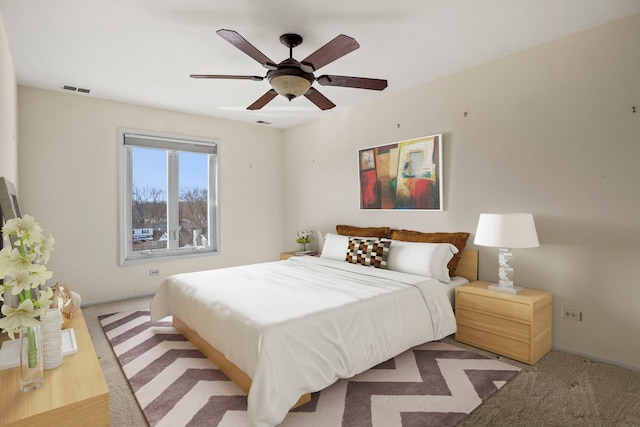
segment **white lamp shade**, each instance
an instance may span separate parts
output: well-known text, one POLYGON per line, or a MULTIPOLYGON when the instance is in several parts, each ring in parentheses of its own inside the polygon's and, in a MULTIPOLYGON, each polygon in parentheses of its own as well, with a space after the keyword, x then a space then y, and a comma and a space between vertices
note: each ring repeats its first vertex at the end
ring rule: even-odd
POLYGON ((481 213, 479 219, 474 241, 475 244, 482 246, 505 248, 527 248, 538 247, 539 245, 535 224, 532 214, 528 213, 492 214, 481 213))

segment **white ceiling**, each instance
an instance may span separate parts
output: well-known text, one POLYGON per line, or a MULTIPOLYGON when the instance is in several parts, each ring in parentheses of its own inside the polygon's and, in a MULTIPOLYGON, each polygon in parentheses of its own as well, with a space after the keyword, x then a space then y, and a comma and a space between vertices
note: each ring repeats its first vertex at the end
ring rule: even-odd
POLYGON ((18 84, 53 90, 67 85, 90 89, 90 94, 76 94, 248 122, 267 121, 274 127, 284 128, 309 121, 358 104, 389 95, 558 38, 640 12, 640 0, 272 0, 0 0, 0 9, 13 59, 18 84), (313 85, 338 106, 323 113, 303 96, 290 102, 279 96, 258 112, 245 109, 270 88, 268 81, 230 80, 199 80, 188 78, 189 74, 216 74, 265 75, 266 71, 261 65, 218 36, 215 31, 222 28, 235 30, 276 63, 288 57, 288 49, 279 43, 279 35, 298 32, 305 40, 293 51, 299 61, 339 34, 351 36, 360 43, 359 49, 318 70, 315 75, 332 74, 388 79, 389 85, 383 92, 313 85))

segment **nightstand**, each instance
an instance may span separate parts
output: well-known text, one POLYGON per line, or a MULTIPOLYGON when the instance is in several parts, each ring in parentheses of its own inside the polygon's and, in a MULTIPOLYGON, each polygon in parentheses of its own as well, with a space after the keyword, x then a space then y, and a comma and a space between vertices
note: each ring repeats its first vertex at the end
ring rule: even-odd
POLYGON ((295 251, 290 251, 292 252, 281 252, 280 255, 280 260, 286 260, 293 256, 295 256, 295 251))
POLYGON ((455 309, 457 328, 455 340, 480 348, 532 365, 550 351, 552 338, 552 293, 527 289, 515 295, 488 290, 489 282, 477 281, 455 288, 455 309))
MULTIPOLYGON (((286 260, 290 258, 291 257, 296 256, 296 251, 292 251, 290 252, 281 252, 280 255, 280 260, 286 260)), ((312 256, 318 256, 320 255, 316 252, 314 252, 308 255, 312 256)))

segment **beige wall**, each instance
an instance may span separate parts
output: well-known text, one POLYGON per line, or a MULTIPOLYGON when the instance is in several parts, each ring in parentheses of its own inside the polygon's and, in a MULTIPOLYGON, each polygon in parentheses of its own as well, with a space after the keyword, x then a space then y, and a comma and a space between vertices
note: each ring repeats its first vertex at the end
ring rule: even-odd
POLYGON ((18 160, 17 157, 17 104, 16 81, 12 58, 11 57, 2 19, 0 16, 0 175, 8 179, 18 186, 17 177, 18 160))
POLYGON ((20 202, 23 212, 34 215, 46 232, 52 232, 57 242, 49 265, 55 280, 68 282, 71 288, 79 292, 86 303, 122 298, 155 292, 160 283, 159 277, 149 277, 148 269, 159 268, 161 278, 172 274, 277 259, 283 247, 282 130, 96 99, 82 95, 42 90, 20 86, 18 92, 20 142, 19 153, 20 202), (160 261, 123 267, 119 266, 118 127, 172 134, 219 139, 221 162, 221 256, 206 255, 175 261, 160 261))
MULTIPOLYGON (((640 368, 640 280, 636 263, 640 261, 640 59, 640 14, 630 18, 588 31, 445 78, 355 109, 336 112, 325 119, 285 131, 285 232, 288 237, 297 229, 307 225, 316 230, 333 231, 336 223, 399 227, 427 231, 474 231, 480 212, 533 212, 541 243, 539 248, 514 250, 516 283, 554 293, 553 347, 640 368), (356 149, 433 134, 444 133, 444 212, 359 211, 356 149), (583 311, 583 322, 561 319, 561 307, 583 311)), ((497 249, 480 247, 480 279, 497 279, 497 249)), ((330 98, 330 89, 322 90, 330 98)))

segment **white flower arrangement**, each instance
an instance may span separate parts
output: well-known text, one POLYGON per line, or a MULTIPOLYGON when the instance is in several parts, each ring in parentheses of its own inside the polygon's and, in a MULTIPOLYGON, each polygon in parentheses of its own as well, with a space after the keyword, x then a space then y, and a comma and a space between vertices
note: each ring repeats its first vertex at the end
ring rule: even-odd
POLYGON ((0 286, 0 301, 4 301, 1 311, 5 317, 0 318, 0 329, 8 333, 11 339, 15 338, 14 334, 24 327, 35 327, 40 325, 39 316, 43 316, 52 304, 53 291, 49 288, 44 286, 46 281, 52 277, 53 273, 47 270, 45 266, 49 259, 55 241, 51 233, 47 238, 43 234, 41 228, 32 216, 25 215, 21 218, 16 218, 7 221, 2 229, 2 235, 4 239, 15 236, 16 240, 14 244, 3 248, 0 252, 0 278, 3 282, 0 286), (17 297, 18 303, 15 308, 4 299, 7 293, 17 297))
POLYGON ((310 243, 311 239, 312 234, 313 236, 313 231, 309 229, 305 229, 305 230, 298 231, 296 232, 297 236, 296 242, 300 244, 306 244, 310 243))

